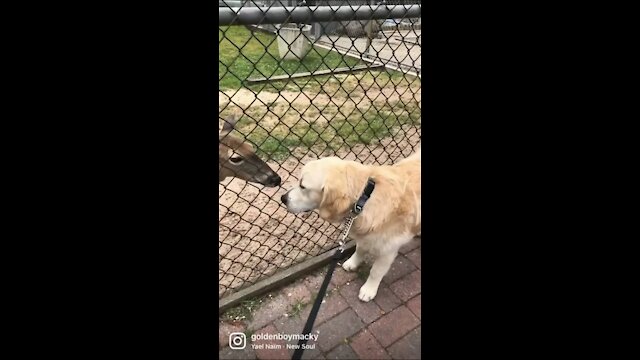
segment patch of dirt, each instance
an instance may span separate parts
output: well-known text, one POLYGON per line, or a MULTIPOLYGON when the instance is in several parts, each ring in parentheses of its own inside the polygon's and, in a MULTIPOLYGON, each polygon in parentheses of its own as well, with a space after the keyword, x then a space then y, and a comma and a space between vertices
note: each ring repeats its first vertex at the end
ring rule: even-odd
MULTIPOLYGON (((298 182, 301 169, 309 161, 317 158, 313 151, 306 149, 296 149, 293 156, 279 163, 269 161, 269 165, 282 177, 282 185, 278 188, 268 188, 236 179, 227 179, 219 184, 219 298, 226 296, 232 292, 310 257, 318 255, 336 246, 336 240, 339 230, 334 226, 319 218, 317 212, 296 215, 289 213, 281 203, 280 197, 298 182)), ((392 164, 412 154, 420 142, 421 131, 419 127, 405 125, 395 135, 384 139, 376 146, 359 144, 351 148, 337 151, 336 155, 344 159, 353 160, 368 164, 392 164)))

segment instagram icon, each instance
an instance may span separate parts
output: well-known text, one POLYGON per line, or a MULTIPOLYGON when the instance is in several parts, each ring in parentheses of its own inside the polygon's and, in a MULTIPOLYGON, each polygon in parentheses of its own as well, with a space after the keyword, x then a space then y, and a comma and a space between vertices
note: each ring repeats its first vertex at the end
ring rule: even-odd
POLYGON ((230 348, 235 350, 238 349, 244 349, 246 346, 246 336, 244 333, 238 332, 234 332, 229 335, 229 344, 230 348))

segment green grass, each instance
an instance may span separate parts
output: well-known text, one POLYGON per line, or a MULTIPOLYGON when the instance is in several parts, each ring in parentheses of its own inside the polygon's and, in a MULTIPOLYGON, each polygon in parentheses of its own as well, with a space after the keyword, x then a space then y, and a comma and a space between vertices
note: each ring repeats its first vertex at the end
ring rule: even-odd
MULTIPOLYGON (((279 59, 278 47, 275 35, 259 32, 253 32, 243 26, 220 26, 219 31, 219 90, 236 89, 241 87, 244 80, 251 77, 269 77, 275 75, 292 74, 298 72, 314 71, 324 69, 332 69, 345 66, 354 66, 360 63, 358 59, 346 58, 339 54, 328 50, 313 48, 302 61, 294 60, 283 60, 279 59)), ((271 84, 272 86, 282 85, 280 83, 271 84)), ((309 81, 302 79, 302 83, 309 81)))
POLYGON ((269 132, 261 127, 255 125, 252 119, 245 116, 241 118, 237 126, 250 142, 257 146, 257 154, 263 157, 268 156, 275 160, 281 160, 290 156, 293 149, 297 147, 313 148, 328 155, 334 154, 337 150, 346 146, 351 147, 356 144, 374 144, 383 138, 393 135, 392 131, 405 124, 418 124, 420 112, 416 101, 405 104, 398 103, 393 106, 385 105, 379 110, 372 108, 362 112, 355 109, 346 119, 337 110, 331 115, 326 107, 322 113, 331 121, 322 124, 301 120, 291 127, 284 124, 279 124, 269 132))
POLYGON ((263 298, 256 298, 243 301, 238 305, 228 310, 223 314, 223 318, 229 320, 250 320, 253 314, 263 302, 263 298))
POLYGON ((304 302, 300 300, 299 300, 294 304, 292 305, 287 313, 289 317, 299 316, 303 309, 306 307, 307 303, 304 302))

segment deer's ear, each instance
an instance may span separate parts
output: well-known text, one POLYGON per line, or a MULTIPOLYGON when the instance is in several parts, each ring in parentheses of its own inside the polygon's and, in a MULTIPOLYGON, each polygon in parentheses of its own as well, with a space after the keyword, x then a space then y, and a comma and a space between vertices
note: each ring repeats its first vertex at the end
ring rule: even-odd
POLYGON ((222 129, 220 133, 221 136, 229 134, 234 128, 238 120, 238 118, 236 115, 232 115, 227 118, 223 121, 223 125, 222 129))

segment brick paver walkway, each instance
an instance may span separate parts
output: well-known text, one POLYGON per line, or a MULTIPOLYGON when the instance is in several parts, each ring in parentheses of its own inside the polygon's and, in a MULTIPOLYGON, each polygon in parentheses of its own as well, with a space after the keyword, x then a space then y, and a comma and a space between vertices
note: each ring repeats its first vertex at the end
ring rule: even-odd
MULTIPOLYGON (((417 239, 403 248, 381 284, 376 298, 366 304, 358 299, 358 291, 365 281, 370 264, 362 264, 366 271, 346 272, 339 266, 335 272, 314 326, 313 333, 318 335, 318 340, 306 343, 311 347, 304 351, 303 359, 420 359, 421 347, 421 240, 417 239)), ((297 281, 264 297, 256 310, 247 319, 229 320, 227 314, 220 318, 219 342, 221 359, 290 359, 294 351, 291 346, 297 346, 298 340, 289 341, 276 339, 251 341, 251 337, 266 334, 297 334, 301 333, 310 311, 311 306, 326 272, 324 269, 297 281), (234 332, 241 333, 246 337, 246 346, 243 350, 229 348, 229 335, 234 332)))

